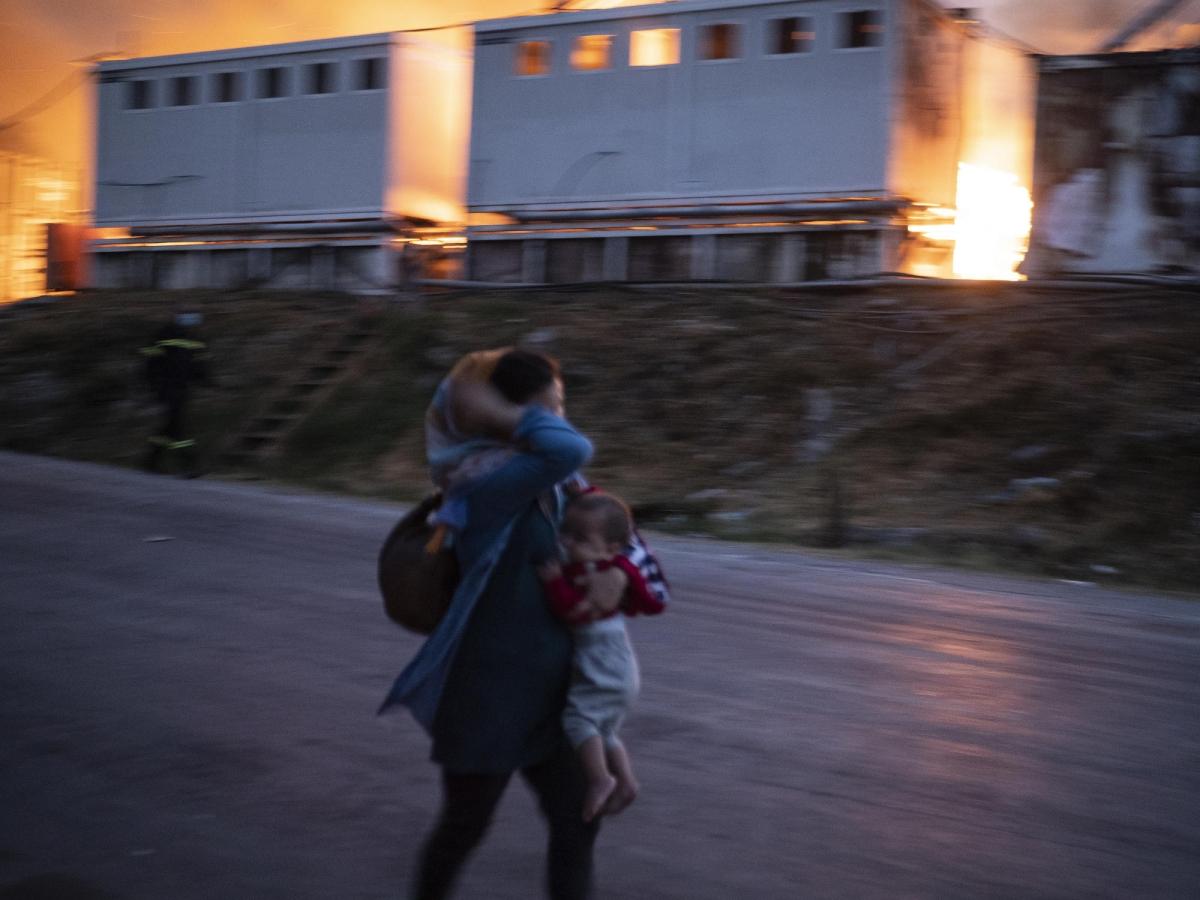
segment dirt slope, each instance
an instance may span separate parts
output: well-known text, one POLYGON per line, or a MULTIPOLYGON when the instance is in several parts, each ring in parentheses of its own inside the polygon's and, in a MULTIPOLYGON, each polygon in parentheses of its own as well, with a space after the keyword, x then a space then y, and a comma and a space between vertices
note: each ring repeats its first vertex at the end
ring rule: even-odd
POLYGON ((203 310, 218 384, 199 393, 193 419, 215 475, 248 476, 221 466, 220 453, 275 385, 295 376, 320 339, 366 309, 381 335, 337 391, 292 431, 281 453, 263 463, 254 474, 341 491, 414 499, 427 487, 421 461, 420 415, 439 377, 462 351, 517 342, 554 352, 567 366, 570 417, 597 443, 592 479, 630 498, 644 521, 663 528, 749 539, 843 546, 874 553, 1039 571, 1076 579, 1132 581, 1194 589, 1200 582, 1200 298, 1195 290, 1138 287, 1049 290, 1022 286, 899 286, 859 291, 588 288, 531 292, 455 293, 402 302, 249 294, 143 295, 95 294, 0 311, 0 446, 135 466, 154 420, 140 381, 136 350, 177 303, 203 310))

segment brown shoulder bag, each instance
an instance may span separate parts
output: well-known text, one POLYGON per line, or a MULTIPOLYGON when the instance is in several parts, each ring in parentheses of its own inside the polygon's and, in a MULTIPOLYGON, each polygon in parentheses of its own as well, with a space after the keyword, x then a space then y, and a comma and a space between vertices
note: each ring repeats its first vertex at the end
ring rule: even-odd
POLYGON ((396 524, 385 541, 378 558, 378 580, 387 616, 400 626, 420 634, 432 632, 450 605, 460 574, 455 551, 445 542, 446 526, 430 524, 429 517, 441 506, 442 494, 436 493, 425 498, 396 524))

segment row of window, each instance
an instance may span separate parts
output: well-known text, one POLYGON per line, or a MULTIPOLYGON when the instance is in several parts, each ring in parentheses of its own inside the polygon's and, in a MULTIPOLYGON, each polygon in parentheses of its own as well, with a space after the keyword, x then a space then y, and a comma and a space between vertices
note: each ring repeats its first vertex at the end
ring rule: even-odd
POLYGON ((333 62, 319 62, 295 66, 272 66, 249 71, 230 71, 214 73, 207 76, 195 75, 174 76, 159 80, 138 79, 125 82, 125 109, 139 109, 192 106, 203 103, 231 103, 250 98, 267 99, 298 95, 318 95, 335 93, 342 89, 353 90, 380 90, 386 85, 386 58, 371 57, 348 61, 344 64, 333 62), (202 96, 205 79, 208 85, 207 96, 202 96))
MULTIPOLYGON (((630 31, 628 48, 628 65, 635 67, 671 65, 680 63, 682 29, 665 27, 630 31)), ((811 52, 816 38, 816 26, 813 17, 791 16, 766 20, 763 38, 763 52, 768 55, 791 55, 811 52)), ((712 23, 699 26, 696 31, 696 58, 700 60, 731 60, 746 56, 744 36, 745 28, 741 23, 712 23)), ((839 13, 835 45, 841 50, 882 46, 884 33, 882 13, 877 10, 860 10, 839 13)), ((614 34, 589 34, 575 37, 570 48, 569 65, 580 72, 613 69, 614 34)), ((549 75, 552 68, 552 42, 544 39, 519 41, 515 46, 514 73, 520 76, 549 75)))

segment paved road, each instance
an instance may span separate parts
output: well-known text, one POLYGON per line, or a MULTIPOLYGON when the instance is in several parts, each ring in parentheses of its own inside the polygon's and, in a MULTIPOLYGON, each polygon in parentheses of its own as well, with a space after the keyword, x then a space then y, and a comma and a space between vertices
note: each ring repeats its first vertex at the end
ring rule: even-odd
MULTIPOLYGON (((642 799, 601 834, 599 900, 773 900, 777 898, 1200 897, 1200 603, 1093 588, 859 563, 710 542, 656 539, 679 595, 668 617, 634 623, 645 693, 627 732, 645 786, 642 799)), ((391 678, 418 644, 384 622, 373 587, 373 553, 398 510, 390 505, 302 495, 250 486, 162 479, 100 467, 0 453, 0 898, 397 898, 434 809, 436 785, 424 738, 406 717, 372 715, 391 678)), ((523 900, 539 896, 542 833, 525 789, 514 785, 461 893, 462 900, 523 900)))

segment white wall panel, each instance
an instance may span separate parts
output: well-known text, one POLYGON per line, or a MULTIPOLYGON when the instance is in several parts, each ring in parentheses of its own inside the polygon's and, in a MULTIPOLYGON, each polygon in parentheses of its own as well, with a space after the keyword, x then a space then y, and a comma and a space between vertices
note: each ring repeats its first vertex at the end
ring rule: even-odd
POLYGON ((464 189, 467 103, 466 57, 445 46, 412 44, 413 59, 406 58, 406 40, 388 34, 104 63, 99 68, 96 217, 99 226, 122 226, 348 218, 378 219, 411 213, 413 205, 451 220, 460 218, 464 189), (196 102, 186 107, 166 107, 172 77, 198 77, 196 102), (151 109, 127 109, 127 82, 136 79, 152 80, 156 95, 151 109), (259 97, 259 71, 269 67, 285 68, 285 97, 259 97), (236 102, 218 103, 213 78, 220 72, 239 72, 242 96, 236 102), (308 94, 308 65, 330 63, 333 91, 308 94), (379 89, 363 90, 357 78, 360 59, 383 59, 379 89))
POLYGON ((569 203, 573 206, 662 200, 737 197, 799 198, 885 190, 891 70, 887 46, 843 51, 835 46, 834 33, 840 11, 888 8, 891 0, 857 3, 839 0, 748 5, 689 4, 682 11, 608 10, 585 21, 568 15, 482 24, 477 31, 469 206, 477 210, 501 210, 569 203), (654 27, 678 27, 683 32, 680 64, 644 68, 628 66, 630 31, 654 27), (789 15, 813 18, 818 40, 810 53, 780 56, 767 54, 767 21, 789 15), (714 21, 740 24, 742 57, 729 60, 697 60, 697 29, 714 21), (576 35, 613 34, 613 67, 605 72, 571 70, 568 53, 576 35), (550 75, 525 77, 514 74, 514 48, 522 40, 549 40, 553 43, 550 75))

